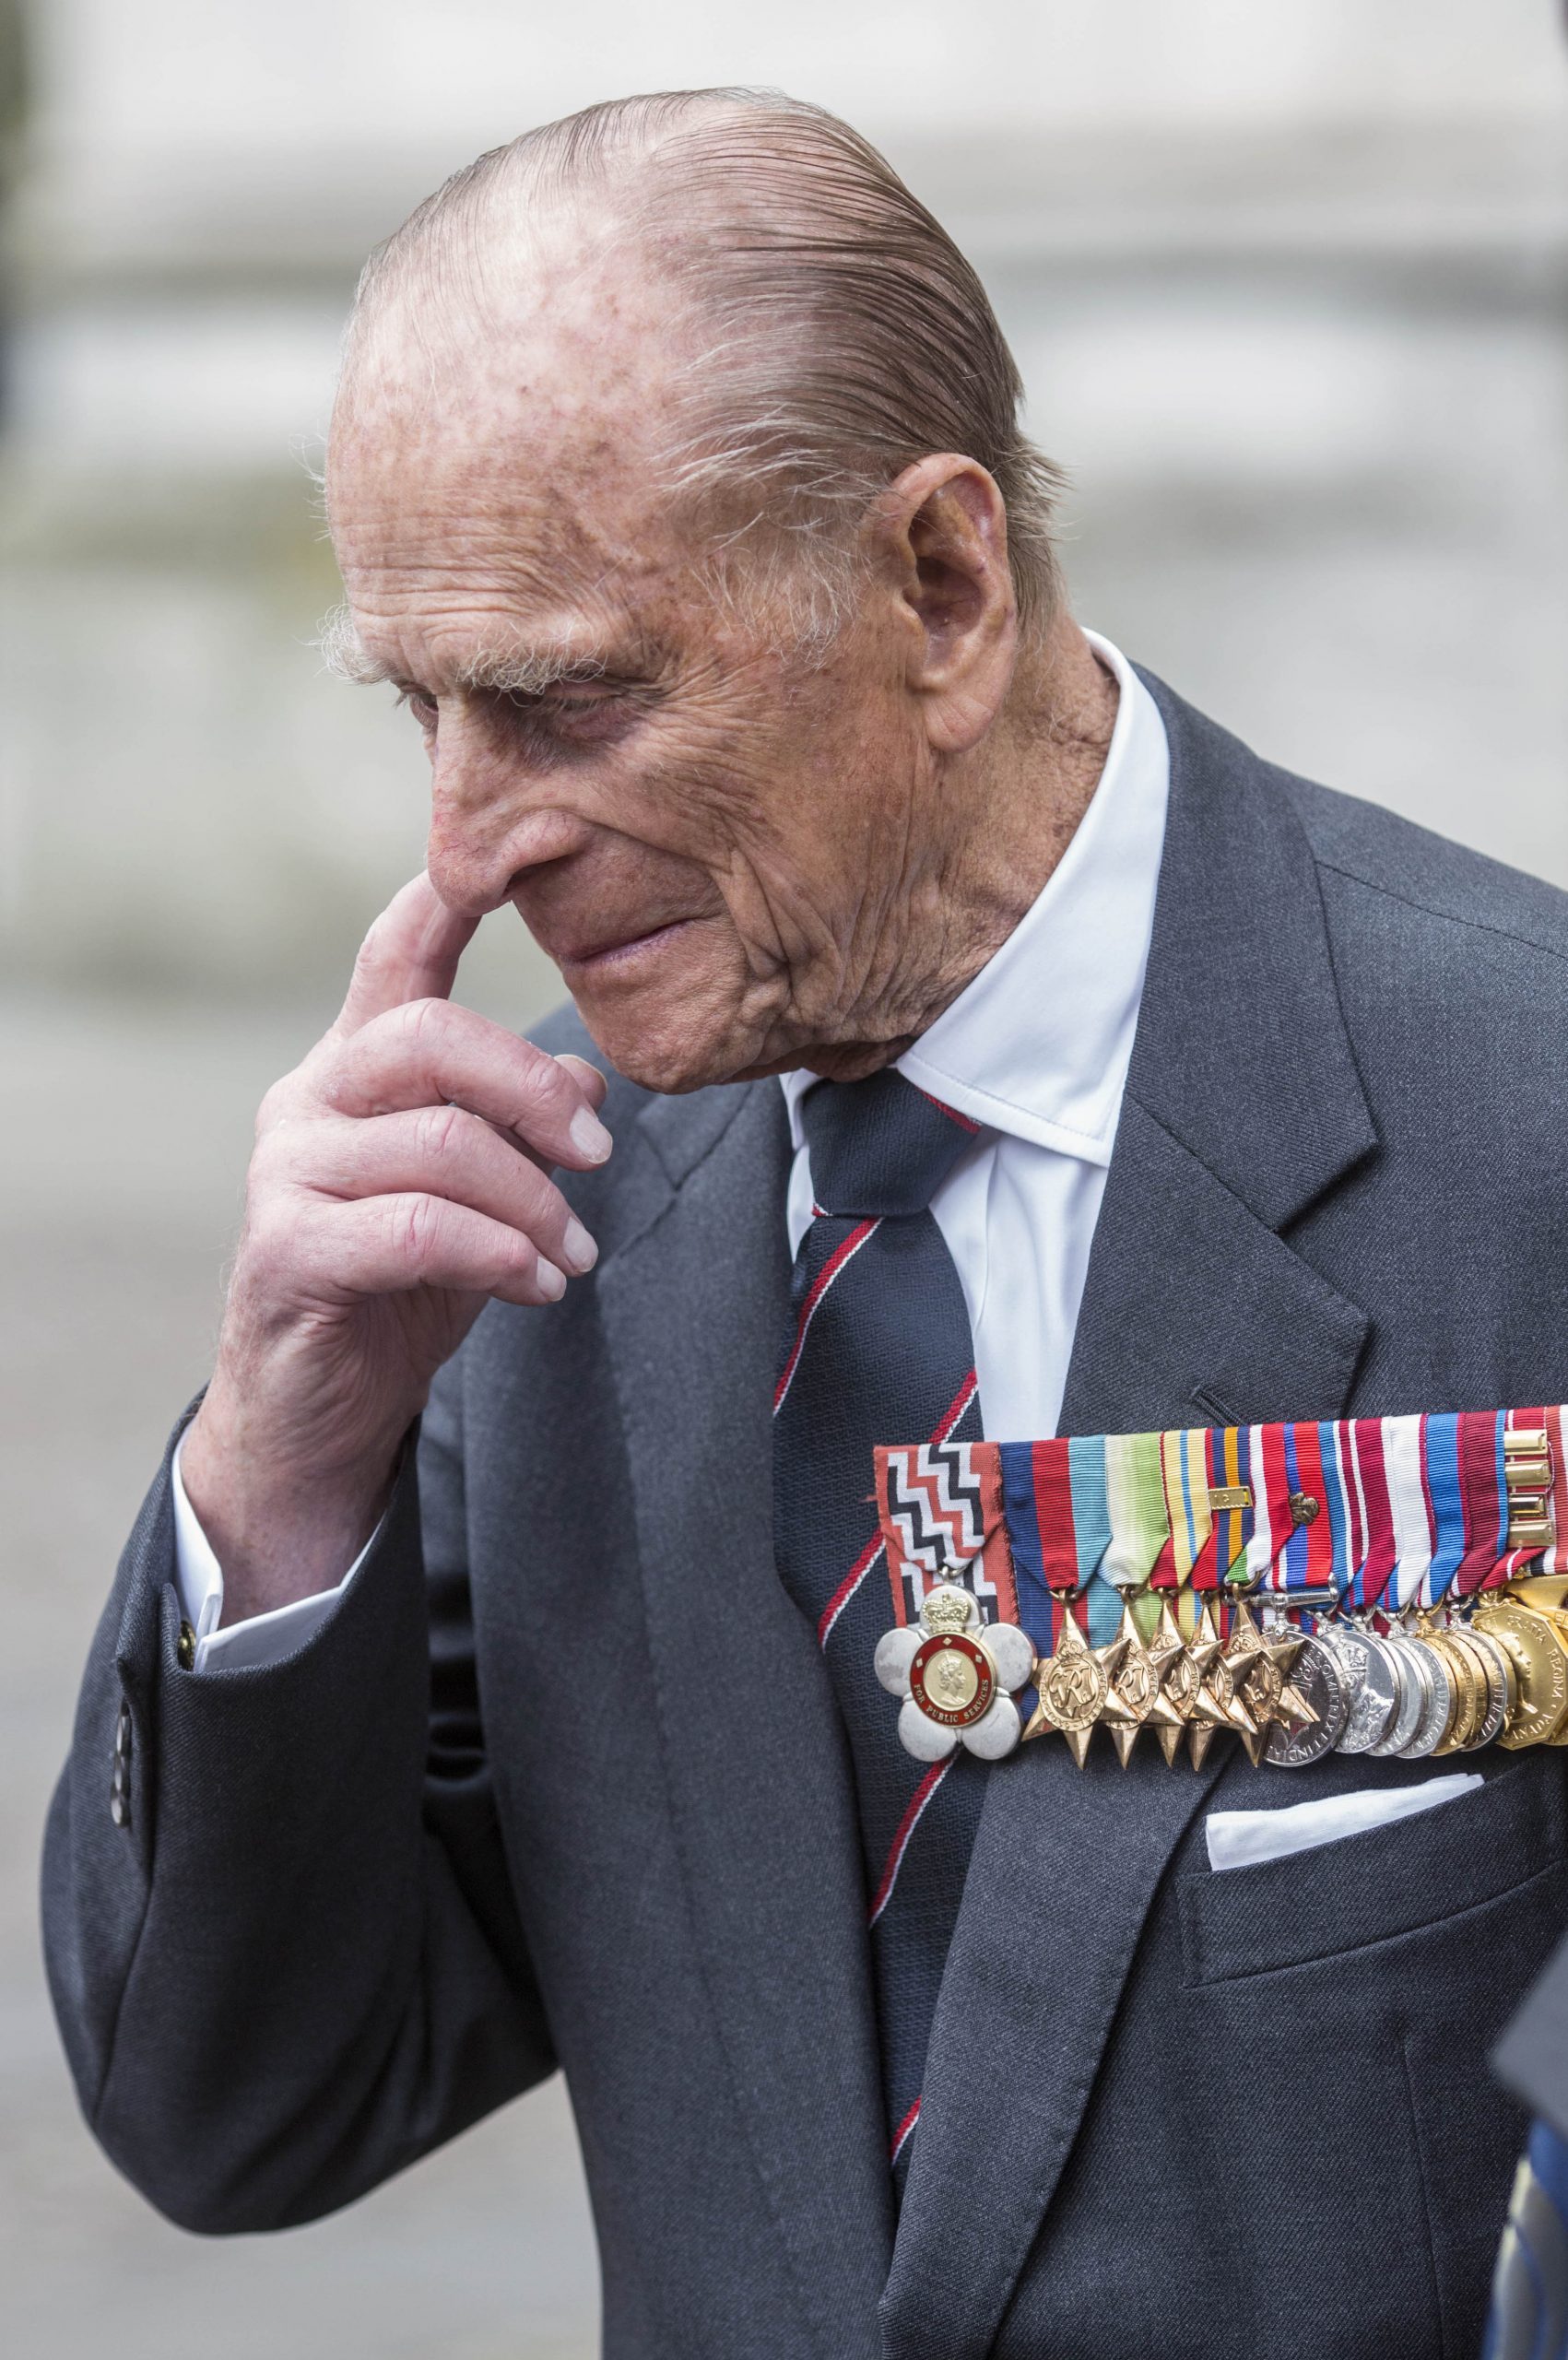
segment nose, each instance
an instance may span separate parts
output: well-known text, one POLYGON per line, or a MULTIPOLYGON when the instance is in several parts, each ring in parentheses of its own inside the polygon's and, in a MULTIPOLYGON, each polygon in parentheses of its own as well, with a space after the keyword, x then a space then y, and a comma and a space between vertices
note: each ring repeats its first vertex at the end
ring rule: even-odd
POLYGON ((585 844, 589 832, 583 820, 550 803, 548 782, 513 750, 498 748, 483 732, 450 725, 443 711, 432 760, 432 796, 426 864, 437 892, 449 908, 477 918, 506 903, 524 872, 571 855, 585 844))

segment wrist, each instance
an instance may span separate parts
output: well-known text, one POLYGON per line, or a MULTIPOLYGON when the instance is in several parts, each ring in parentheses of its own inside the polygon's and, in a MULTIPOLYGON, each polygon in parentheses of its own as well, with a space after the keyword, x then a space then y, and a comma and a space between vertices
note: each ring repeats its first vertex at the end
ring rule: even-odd
POLYGON ((406 1427, 353 1456, 324 1463, 302 1442, 298 1449, 228 1398, 217 1376, 183 1440, 180 1468, 186 1496, 223 1572, 225 1626, 336 1587, 372 1534, 391 1495, 406 1427))

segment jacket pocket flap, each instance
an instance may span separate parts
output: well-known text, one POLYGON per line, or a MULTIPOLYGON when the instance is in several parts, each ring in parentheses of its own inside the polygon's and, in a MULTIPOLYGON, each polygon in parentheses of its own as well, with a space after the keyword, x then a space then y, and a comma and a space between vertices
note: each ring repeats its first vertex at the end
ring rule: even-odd
POLYGON ((1483 1786, 1432 1810, 1257 1865, 1186 1874, 1180 1880, 1179 1895, 1189 1980, 1207 1983, 1307 1965, 1430 1926, 1500 1897, 1563 1857, 1564 1810, 1561 1763, 1538 1757, 1491 1776, 1483 1786))

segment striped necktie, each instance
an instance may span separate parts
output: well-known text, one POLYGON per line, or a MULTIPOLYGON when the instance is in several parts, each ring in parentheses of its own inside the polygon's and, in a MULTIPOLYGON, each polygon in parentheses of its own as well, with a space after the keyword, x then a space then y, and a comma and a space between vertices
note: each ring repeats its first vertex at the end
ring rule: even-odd
POLYGON ((957 1271, 928 1204, 936 1188, 975 1139, 978 1127, 888 1068, 860 1083, 817 1083, 800 1102, 814 1194, 813 1219, 795 1259, 791 1318, 774 1398, 774 1548, 784 1585, 817 1632, 850 1742, 860 1825, 891 2165, 901 2192, 916 2124, 929 2031, 984 1794, 984 1766, 962 1750, 927 1768, 905 1754, 872 1664, 877 1642, 894 1618, 873 1492, 874 1446, 892 1438, 928 1437, 934 1446, 978 1440, 982 1431, 969 1316, 957 1271))

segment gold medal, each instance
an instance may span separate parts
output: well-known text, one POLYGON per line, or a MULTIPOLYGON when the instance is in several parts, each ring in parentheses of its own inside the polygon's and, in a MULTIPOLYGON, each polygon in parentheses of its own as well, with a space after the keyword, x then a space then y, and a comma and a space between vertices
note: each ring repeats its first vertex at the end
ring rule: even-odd
POLYGON ((1180 1634, 1176 1620, 1168 1599, 1163 1602, 1149 1652, 1160 1676, 1161 1699, 1166 1710, 1155 1722, 1155 1733, 1168 1767, 1173 1766, 1183 1731, 1189 1720, 1192 1699, 1196 1694, 1200 1675, 1180 1634))
POLYGON ((1438 1756, 1468 1749, 1484 1720, 1490 1700, 1486 1681, 1480 1660, 1464 1644, 1460 1633, 1447 1628, 1421 1632, 1422 1641, 1438 1654, 1448 1670, 1453 1689, 1453 1706, 1443 1735, 1433 1751, 1438 1756))
POLYGON ((1293 1628, 1287 1632, 1260 1630, 1244 1599, 1237 1603, 1224 1659, 1255 1727, 1240 1733, 1250 1761, 1256 1767, 1262 1762, 1271 1724, 1312 1726, 1319 1717, 1311 1704, 1291 1682, 1290 1674, 1306 1642, 1305 1634, 1293 1628))
POLYGON ((925 1640, 914 1657, 909 1672, 910 1693, 927 1717, 939 1725, 961 1729, 973 1726, 988 1711, 996 1693, 996 1677, 990 1659, 977 1640, 964 1633, 942 1632, 925 1640))
POLYGON ((1500 1644, 1513 1665, 1519 1687, 1515 1709, 1508 1717, 1497 1741, 1511 1750, 1556 1741, 1568 1721, 1568 1658, 1546 1614, 1529 1607, 1507 1601, 1481 1608, 1474 1617, 1475 1628, 1500 1644))
MULTIPOLYGON (((1125 1606, 1121 1634, 1128 1643, 1103 1714, 1123 1767, 1127 1765, 1140 1729, 1153 1726, 1162 1740, 1169 1731, 1173 1742, 1183 1725, 1183 1715, 1163 1691, 1163 1677, 1172 1658, 1161 1628, 1157 1628, 1154 1648, 1144 1644, 1128 1606, 1125 1606), (1113 1702, 1119 1705, 1126 1717, 1116 1717, 1111 1709, 1113 1702)), ((1174 1636, 1174 1652, 1182 1653, 1179 1635, 1174 1636)))
MULTIPOLYGON (((1518 1604, 1539 1616, 1564 1652, 1568 1654, 1568 1611, 1563 1601, 1568 1590, 1568 1577, 1539 1575, 1509 1587, 1505 1602, 1518 1604)), ((1568 1746, 1568 1713, 1555 1735, 1543 1741, 1555 1746, 1568 1746)))
POLYGON ((1247 1737, 1257 1735, 1257 1724, 1245 1701, 1239 1683, 1237 1663, 1222 1649, 1210 1602, 1206 1599, 1200 1612, 1193 1649, 1195 1656, 1201 1646, 1206 1656, 1200 1682, 1188 1712, 1188 1750, 1194 1767, 1201 1767, 1217 1729, 1229 1729, 1247 1737))
MULTIPOLYGON (((1124 1633, 1103 1648, 1091 1648, 1069 1610, 1064 1614, 1060 1639, 1054 1654, 1040 1663, 1037 1678, 1039 1705, 1024 1733, 1028 1739, 1056 1729, 1065 1735, 1079 1767, 1086 1759, 1092 1727, 1105 1715, 1114 1676, 1118 1670, 1128 1643, 1124 1633)), ((1126 1722, 1126 1707, 1110 1717, 1126 1722)))
POLYGON ((1517 1708, 1518 1684, 1513 1663, 1498 1642, 1467 1624, 1462 1632, 1467 1644, 1481 1658, 1489 1687, 1489 1710, 1472 1745, 1477 1749, 1495 1741, 1510 1713, 1517 1708))

